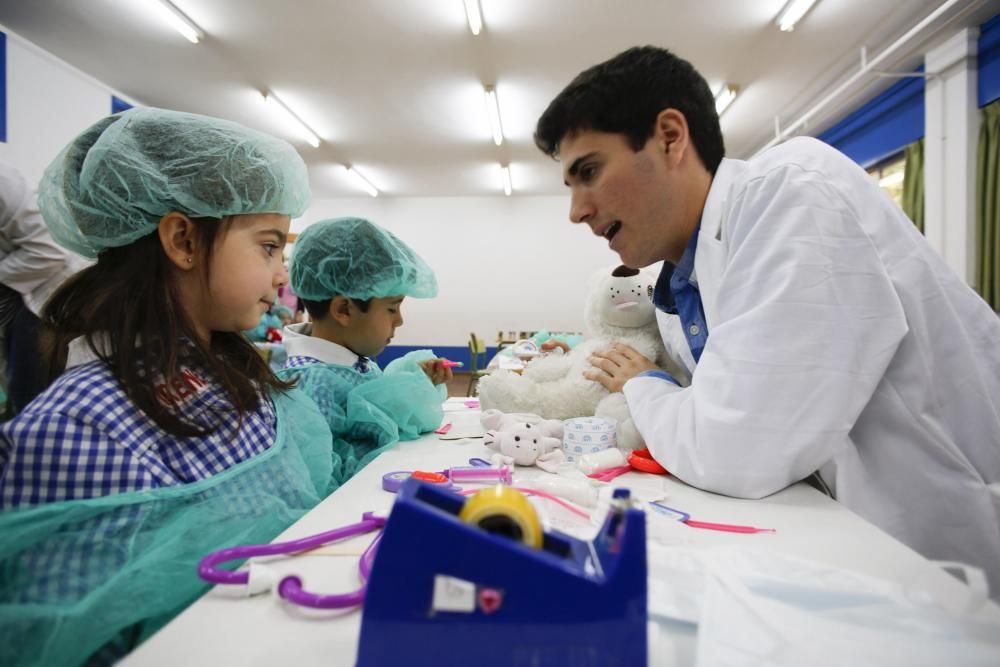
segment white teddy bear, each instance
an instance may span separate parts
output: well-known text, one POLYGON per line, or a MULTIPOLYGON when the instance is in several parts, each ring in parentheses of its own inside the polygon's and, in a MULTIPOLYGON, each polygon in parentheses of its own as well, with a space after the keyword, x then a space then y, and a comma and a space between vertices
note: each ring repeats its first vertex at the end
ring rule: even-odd
POLYGON ((623 451, 643 447, 642 438, 633 424, 623 393, 610 394, 600 383, 584 378, 583 372, 592 367, 588 359, 593 352, 608 349, 615 342, 624 342, 682 381, 687 379, 667 353, 661 340, 651 299, 656 278, 651 272, 619 266, 612 271, 602 270, 596 279, 584 312, 589 337, 566 354, 553 353, 529 362, 521 375, 508 371, 496 371, 480 379, 478 394, 483 408, 509 412, 533 413, 551 419, 597 416, 614 418, 618 423, 617 444, 623 451))
POLYGON ((493 455, 492 462, 498 464, 535 465, 552 473, 564 459, 564 454, 561 448, 563 431, 563 423, 558 420, 546 420, 535 414, 503 413, 497 410, 486 409, 481 416, 481 422, 485 429, 484 444, 499 453, 493 455))

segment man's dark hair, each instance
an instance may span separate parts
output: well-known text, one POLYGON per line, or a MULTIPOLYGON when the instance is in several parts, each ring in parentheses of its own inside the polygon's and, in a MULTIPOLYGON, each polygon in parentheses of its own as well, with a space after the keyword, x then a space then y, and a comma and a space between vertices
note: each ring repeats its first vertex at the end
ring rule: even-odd
POLYGON ((666 108, 673 108, 681 112, 687 120, 691 140, 706 169, 714 175, 725 152, 723 139, 713 96, 705 80, 690 63, 661 48, 649 46, 631 48, 604 62, 583 71, 553 100, 538 121, 534 138, 539 149, 551 157, 557 157, 560 142, 568 135, 579 130, 592 130, 624 134, 633 150, 639 151, 653 134, 657 115, 666 108))

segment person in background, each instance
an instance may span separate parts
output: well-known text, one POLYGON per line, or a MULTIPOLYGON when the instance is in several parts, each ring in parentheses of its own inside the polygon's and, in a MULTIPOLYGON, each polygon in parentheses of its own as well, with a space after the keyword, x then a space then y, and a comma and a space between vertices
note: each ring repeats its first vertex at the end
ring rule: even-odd
POLYGON ((284 327, 294 323, 294 316, 291 308, 284 306, 276 306, 273 310, 274 314, 278 317, 281 323, 281 327, 284 327))
POLYGON ((686 61, 659 47, 636 47, 582 72, 552 101, 537 123, 535 142, 544 153, 559 158, 570 194, 570 220, 586 225, 633 269, 665 262, 652 296, 666 348, 679 350, 692 379, 687 388, 627 345, 595 356, 588 376, 613 392, 623 390, 635 424, 656 460, 679 478, 706 491, 757 499, 813 475, 844 505, 930 559, 962 561, 984 569, 996 599, 1000 591, 1000 318, 951 270, 910 221, 859 166, 829 146, 811 138, 795 138, 744 161, 727 159, 712 93, 703 77, 686 61))
POLYGON ((19 412, 45 388, 46 378, 40 361, 41 352, 38 346, 39 326, 38 314, 46 300, 60 284, 87 264, 86 260, 54 242, 39 213, 33 188, 29 187, 23 175, 11 165, 0 161, 0 338, 4 340, 2 348, 6 362, 6 381, 9 400, 7 415, 12 417, 19 412))
POLYGON ((147 637, 207 589, 194 574, 202 555, 237 542, 268 542, 336 488, 337 457, 330 451, 330 432, 312 400, 275 376, 241 331, 254 326, 288 276, 281 257, 291 220, 309 205, 308 179, 304 163, 288 143, 225 120, 152 108, 137 108, 100 120, 73 140, 46 170, 39 192, 40 210, 54 240, 95 262, 58 288, 42 313, 47 367, 57 379, 15 419, 0 427, 0 665, 109 664, 147 637))
POLYGON ((405 297, 429 298, 437 295, 435 274, 411 248, 387 231, 362 218, 340 218, 316 222, 298 236, 291 262, 291 283, 303 300, 313 322, 288 326, 283 330, 283 344, 289 356, 280 378, 296 379, 300 388, 313 398, 325 416, 334 438, 334 449, 343 461, 341 484, 385 449, 401 439, 413 439, 440 426, 443 416, 442 402, 447 398, 446 384, 453 374, 430 350, 416 350, 390 363, 383 373, 374 360, 403 324, 402 307, 405 297))

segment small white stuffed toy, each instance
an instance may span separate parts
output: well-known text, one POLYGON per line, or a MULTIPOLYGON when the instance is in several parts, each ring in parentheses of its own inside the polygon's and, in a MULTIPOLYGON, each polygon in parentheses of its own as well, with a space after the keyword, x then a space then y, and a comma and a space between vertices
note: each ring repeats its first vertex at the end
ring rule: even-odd
POLYGON ((518 413, 504 414, 497 410, 485 410, 481 417, 481 422, 485 429, 484 444, 498 453, 492 456, 493 464, 515 464, 524 466, 535 465, 552 473, 564 459, 562 447, 563 422, 556 420, 546 420, 537 415, 528 413, 518 413))
POLYGON ((612 270, 604 269, 596 277, 585 310, 588 338, 565 354, 552 353, 529 362, 521 375, 508 371, 496 371, 480 379, 478 394, 483 408, 509 412, 534 413, 546 418, 559 420, 589 416, 611 417, 618 421, 617 444, 623 450, 642 448, 643 441, 632 421, 623 393, 610 394, 600 383, 584 378, 584 371, 593 368, 588 359, 593 352, 610 348, 616 341, 625 343, 683 382, 687 379, 667 353, 662 343, 651 298, 656 277, 650 272, 619 266, 612 270))

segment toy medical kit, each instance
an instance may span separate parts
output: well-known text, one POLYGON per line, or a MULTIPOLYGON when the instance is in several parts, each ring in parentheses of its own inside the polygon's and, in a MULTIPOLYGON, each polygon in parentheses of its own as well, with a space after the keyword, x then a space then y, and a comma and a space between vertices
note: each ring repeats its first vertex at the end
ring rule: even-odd
POLYGON ((406 481, 412 477, 430 484, 454 491, 460 490, 452 482, 447 475, 438 472, 416 471, 397 471, 388 473, 382 476, 382 486, 383 490, 393 493, 398 492, 406 481))
POLYGON ((275 589, 279 596, 297 605, 324 609, 349 608, 361 604, 365 597, 366 584, 372 568, 372 563, 380 536, 376 537, 364 552, 359 561, 359 572, 362 584, 358 590, 346 594, 324 595, 311 593, 303 589, 301 579, 295 576, 287 576, 278 581, 275 573, 264 564, 251 562, 247 570, 231 571, 219 569, 218 565, 229 561, 254 557, 297 553, 317 548, 329 543, 382 528, 387 520, 367 511, 358 523, 297 540, 282 543, 251 545, 227 548, 206 555, 198 564, 198 576, 206 582, 221 585, 243 585, 248 596, 275 589))
POLYGON ((628 454, 627 460, 630 465, 637 470, 644 472, 655 474, 668 474, 668 471, 654 459, 647 448, 632 451, 628 454))
POLYGON ((567 461, 576 462, 583 456, 597 453, 607 449, 616 447, 616 440, 617 422, 613 419, 598 417, 580 417, 565 420, 562 441, 562 448, 567 461))
POLYGON ((618 489, 602 528, 592 543, 554 532, 543 532, 531 505, 509 487, 493 487, 469 499, 411 480, 402 487, 384 529, 367 589, 357 659, 357 666, 411 664, 416 656, 441 666, 474 664, 489 667, 519 664, 551 667, 569 665, 626 665, 640 667, 647 665, 645 516, 630 504, 627 491, 618 489))
POLYGON ((510 466, 503 465, 498 467, 473 465, 466 467, 453 467, 443 472, 455 483, 505 484, 509 486, 513 484, 512 470, 510 466))
MULTIPOLYGON (((429 471, 398 471, 387 473, 382 477, 382 489, 394 493, 398 492, 406 480, 411 477, 456 492, 460 490, 454 483, 498 484, 513 485, 512 466, 503 465, 496 467, 490 466, 487 462, 487 466, 475 465, 463 467, 453 467, 445 470, 433 472, 429 471)), ((484 461, 481 459, 469 459, 477 461, 484 461)))
POLYGON ((585 474, 590 475, 627 465, 626 456, 616 447, 612 447, 590 454, 581 455, 577 461, 577 467, 585 474))
POLYGON ((598 489, 582 480, 553 475, 546 475, 521 482, 521 485, 533 490, 537 489, 586 507, 596 507, 598 496, 598 489))
POLYGON ((777 529, 767 528, 760 528, 749 526, 698 521, 691 519, 689 514, 680 510, 670 507, 654 501, 647 504, 657 513, 685 524, 693 528, 748 534, 763 533, 775 533, 777 529))

